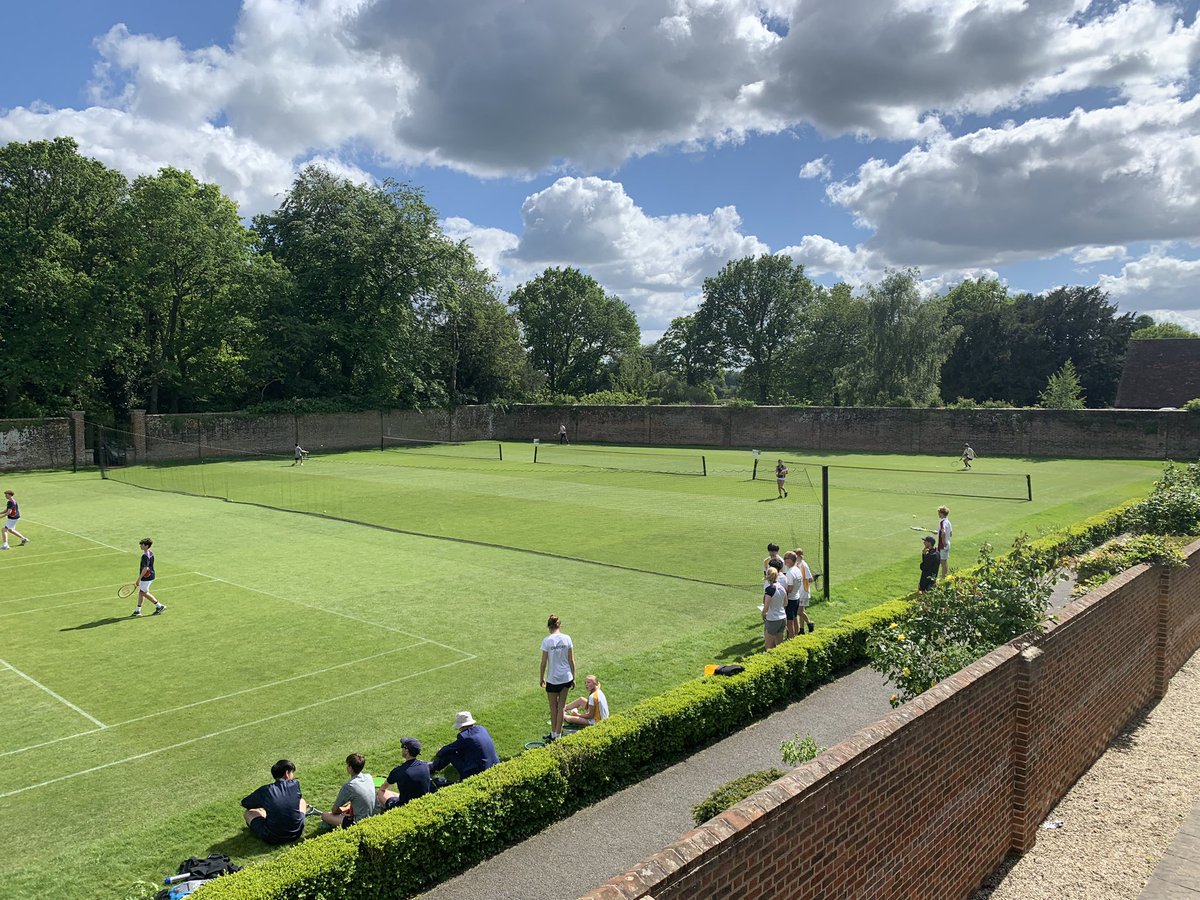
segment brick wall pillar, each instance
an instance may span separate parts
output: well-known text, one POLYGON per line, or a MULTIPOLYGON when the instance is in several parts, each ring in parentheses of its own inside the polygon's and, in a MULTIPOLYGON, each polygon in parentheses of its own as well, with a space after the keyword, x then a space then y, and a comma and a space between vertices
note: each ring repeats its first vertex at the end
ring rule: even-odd
POLYGON ((1171 570, 1164 567, 1159 570, 1157 601, 1157 633, 1155 658, 1154 699, 1162 699, 1167 692, 1172 673, 1169 669, 1170 665, 1170 606, 1171 570))
POLYGON ((144 463, 146 459, 146 409, 134 409, 130 411, 133 444, 137 463, 144 463))
POLYGON ((1036 840, 1039 814, 1032 806, 1031 792, 1033 777, 1031 762, 1032 718, 1038 690, 1043 651, 1036 647, 1028 647, 1020 654, 1014 693, 1013 784, 1011 849, 1023 854, 1032 848, 1036 840))
POLYGON ((74 457, 72 461, 73 468, 78 466, 87 464, 86 451, 85 413, 81 410, 70 411, 72 434, 71 444, 74 457))

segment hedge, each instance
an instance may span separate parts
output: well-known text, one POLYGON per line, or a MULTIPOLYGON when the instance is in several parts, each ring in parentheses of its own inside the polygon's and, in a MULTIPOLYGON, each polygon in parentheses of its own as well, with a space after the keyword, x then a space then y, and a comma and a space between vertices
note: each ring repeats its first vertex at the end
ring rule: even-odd
MULTIPOLYGON (((908 599, 899 599, 844 617, 832 625, 744 659, 745 671, 735 676, 694 678, 570 737, 503 762, 481 774, 344 830, 307 840, 270 860, 217 880, 200 891, 201 900, 401 900, 466 869, 510 845, 725 736, 865 660, 867 639, 878 626, 895 620, 909 608, 908 599)), ((1124 513, 1132 504, 1124 504, 1027 545, 1048 569, 1119 534, 1124 513)))

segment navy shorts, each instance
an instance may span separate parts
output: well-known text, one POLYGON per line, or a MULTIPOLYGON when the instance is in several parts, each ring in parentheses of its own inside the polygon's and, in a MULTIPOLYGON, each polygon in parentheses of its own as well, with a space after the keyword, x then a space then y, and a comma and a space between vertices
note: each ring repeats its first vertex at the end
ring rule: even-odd
POLYGON ((290 836, 279 836, 274 834, 269 830, 266 818, 259 815, 249 821, 248 826, 253 833, 267 844, 278 845, 294 842, 302 837, 302 831, 290 836))
POLYGON ((566 683, 546 683, 546 693, 560 693, 565 690, 569 690, 575 686, 575 682, 573 680, 566 683))
POLYGON ((787 601, 785 605, 785 615, 787 620, 793 620, 797 618, 800 605, 798 597, 796 600, 787 601))

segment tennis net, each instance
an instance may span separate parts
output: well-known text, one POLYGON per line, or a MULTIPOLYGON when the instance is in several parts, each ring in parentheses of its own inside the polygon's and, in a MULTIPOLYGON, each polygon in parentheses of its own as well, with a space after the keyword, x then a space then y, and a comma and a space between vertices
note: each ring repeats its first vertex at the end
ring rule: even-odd
POLYGON ((707 464, 704 455, 688 451, 677 453, 658 452, 647 450, 631 450, 606 447, 553 444, 534 444, 533 462, 539 465, 592 468, 644 473, 695 476, 707 476, 707 464))
POLYGON ((492 460, 503 461, 503 446, 499 442, 489 441, 477 441, 457 442, 432 439, 410 438, 388 435, 382 435, 381 440, 381 450, 402 452, 416 456, 441 457, 459 459, 492 460))
MULTIPOLYGON (((988 473, 975 470, 960 470, 937 471, 879 467, 863 467, 784 459, 789 468, 826 466, 829 471, 829 485, 831 490, 848 490, 865 492, 1022 501, 1032 501, 1032 477, 1025 473, 988 473)), ((774 478, 774 468, 759 465, 758 477, 774 478)))

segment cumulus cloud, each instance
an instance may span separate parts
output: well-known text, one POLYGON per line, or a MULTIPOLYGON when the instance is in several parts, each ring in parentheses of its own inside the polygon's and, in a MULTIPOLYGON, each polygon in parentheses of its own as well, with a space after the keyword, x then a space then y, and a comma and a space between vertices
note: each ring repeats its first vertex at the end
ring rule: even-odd
POLYGON ((799 173, 799 178, 804 179, 810 179, 829 180, 832 176, 832 167, 828 157, 824 156, 819 158, 811 160, 802 166, 799 173))
POLYGON ((1143 257, 1126 263, 1118 275, 1101 275, 1097 285, 1109 294, 1125 310, 1139 310, 1176 311, 1192 316, 1200 315, 1200 259, 1188 259, 1170 255, 1168 248, 1162 246, 1154 248, 1143 257))
POLYGON ((1096 263, 1114 260, 1122 260, 1126 258, 1127 252, 1126 247, 1119 246, 1096 246, 1079 248, 1072 256, 1072 261, 1082 266, 1089 266, 1096 263))
POLYGON ((828 186, 830 200, 850 210, 858 223, 875 231, 867 246, 897 264, 952 266, 994 265, 1020 259, 1054 255, 1065 249, 1090 244, 1106 246, 1146 240, 1190 239, 1200 235, 1200 196, 1192 189, 1200 180, 1200 96, 1185 101, 1167 100, 1086 111, 1079 108, 1066 117, 1032 119, 955 138, 943 137, 908 151, 895 164, 873 159, 859 168, 854 179, 828 186))

